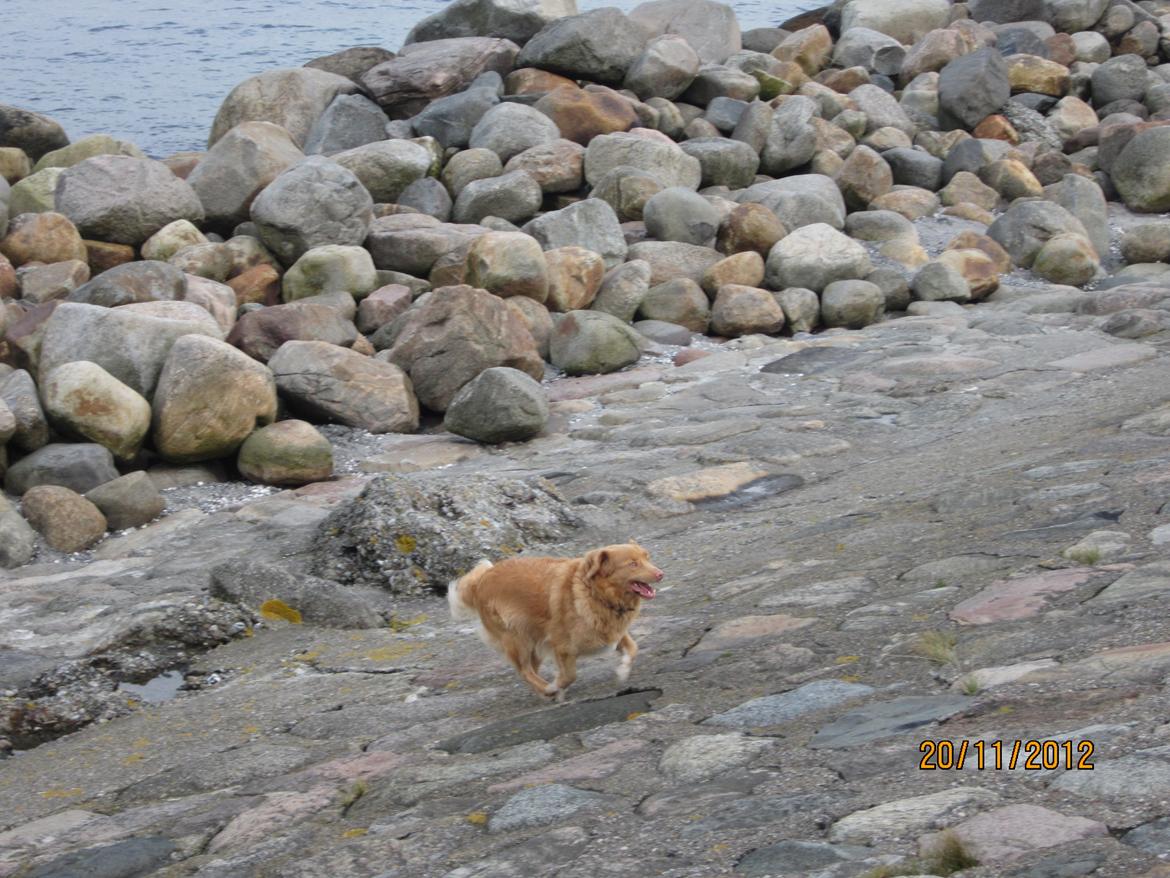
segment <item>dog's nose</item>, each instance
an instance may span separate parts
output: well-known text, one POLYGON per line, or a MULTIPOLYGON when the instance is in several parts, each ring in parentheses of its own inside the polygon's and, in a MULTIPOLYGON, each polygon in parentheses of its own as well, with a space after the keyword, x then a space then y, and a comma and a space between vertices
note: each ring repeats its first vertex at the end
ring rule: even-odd
POLYGON ((655 581, 657 582, 661 581, 664 577, 664 572, 660 569, 654 568, 655 571, 654 576, 655 581))

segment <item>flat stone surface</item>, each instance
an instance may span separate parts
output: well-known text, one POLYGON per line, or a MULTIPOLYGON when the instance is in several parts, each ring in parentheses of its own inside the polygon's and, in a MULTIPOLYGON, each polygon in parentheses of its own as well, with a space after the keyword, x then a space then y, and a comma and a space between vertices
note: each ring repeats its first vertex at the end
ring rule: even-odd
POLYGON ((867 844, 952 822, 956 818, 996 803, 1000 797, 992 791, 974 787, 959 787, 926 795, 896 800, 850 814, 837 821, 829 830, 829 841, 840 843, 867 844))
POLYGON ((1170 562, 1160 562, 1139 568, 1123 575, 1095 596, 1089 603, 1095 606, 1105 606, 1160 601, 1170 588, 1170 562))
POLYGON ((595 780, 609 776, 619 769, 631 755, 645 749, 646 743, 638 740, 624 740, 611 743, 591 752, 565 760, 551 767, 523 774, 513 779, 494 784, 488 787, 488 792, 507 792, 525 787, 551 783, 595 780))
POLYGON ((1047 596, 1072 590, 1085 583, 1092 577, 1092 573, 1076 569, 1052 571, 1028 577, 998 581, 974 596, 957 604, 951 612, 950 617, 961 624, 978 625, 1027 618, 1042 612, 1047 603, 1047 596))
MULTIPOLYGON (((1039 806, 1027 804, 1015 804, 987 811, 950 828, 980 863, 997 863, 1013 859, 1030 851, 1068 844, 1083 839, 1109 835, 1105 824, 1082 817, 1067 815, 1039 806)), ((927 851, 937 840, 928 836, 919 843, 927 851)))
POLYGON ((1112 798, 1147 797, 1153 799, 1163 799, 1170 794, 1170 760, 1133 755, 1109 760, 1095 759, 1093 771, 1065 771, 1051 784, 1052 788, 1082 796, 1112 798))
POLYGON ((767 471, 751 464, 744 462, 709 468, 686 475, 669 477, 652 482, 647 488, 650 494, 682 502, 696 502, 724 497, 753 482, 769 475, 767 471))
POLYGON ((750 738, 734 733, 695 736, 676 743, 667 748, 659 763, 659 770, 676 781, 693 782, 704 780, 727 770, 747 763, 767 751, 773 746, 773 742, 766 739, 750 738))
POLYGON ((834 845, 823 842, 789 840, 750 851, 735 866, 736 874, 761 878, 776 875, 805 875, 817 870, 833 866, 864 855, 864 849, 834 845))
POLYGON ((748 616, 722 623, 706 634, 696 646, 692 648, 692 652, 723 650, 748 642, 782 635, 799 630, 815 623, 816 619, 797 617, 781 614, 773 615, 748 616))
POLYGON ((777 725, 872 693, 873 687, 861 684, 832 680, 811 682, 791 691, 750 700, 731 709, 704 720, 704 724, 742 729, 777 725))
POLYGON ((1119 344, 1087 351, 1052 361, 1047 364, 1051 368, 1082 372, 1117 368, 1141 362, 1155 356, 1155 350, 1143 344, 1119 344))
POLYGON ((599 807, 606 800, 602 795, 561 784, 547 784, 515 794, 494 814, 489 822, 490 832, 500 832, 536 826, 541 826, 567 819, 583 809, 599 807))
POLYGON ((832 749, 852 747, 913 730, 947 718, 970 707, 972 702, 959 696, 905 696, 889 701, 872 703, 847 713, 839 719, 820 728, 809 743, 811 749, 832 749))

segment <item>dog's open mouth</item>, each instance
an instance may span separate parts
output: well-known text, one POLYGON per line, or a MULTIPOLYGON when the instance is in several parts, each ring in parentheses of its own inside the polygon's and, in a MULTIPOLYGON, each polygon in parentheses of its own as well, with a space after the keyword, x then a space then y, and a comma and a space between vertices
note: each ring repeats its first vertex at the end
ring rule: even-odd
POLYGON ((647 600, 652 599, 656 596, 656 591, 654 587, 646 582, 638 581, 632 581, 628 583, 630 590, 640 597, 647 600))

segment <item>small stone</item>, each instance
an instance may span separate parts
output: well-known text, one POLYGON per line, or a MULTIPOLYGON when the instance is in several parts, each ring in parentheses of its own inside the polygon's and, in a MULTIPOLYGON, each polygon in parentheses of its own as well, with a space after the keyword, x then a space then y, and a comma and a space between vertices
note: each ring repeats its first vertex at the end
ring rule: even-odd
POLYGON ((50 546, 59 551, 69 553, 84 551, 103 537, 107 528, 106 519, 93 503, 68 488, 52 485, 40 485, 31 488, 23 494, 21 501, 22 511, 29 524, 42 535, 50 546))
POLYGON ((670 745, 663 754, 659 762, 659 770, 674 781, 693 783, 706 780, 728 770, 748 763, 769 750, 775 745, 770 739, 752 738, 736 733, 705 736, 694 736, 670 745))
POLYGON ((757 333, 776 334, 784 327, 785 315, 775 298, 769 291, 753 287, 734 284, 720 285, 711 310, 710 330, 716 334, 729 337, 735 337, 757 333))
POLYGON ((826 326, 831 327, 841 326, 851 328, 862 328, 879 320, 885 308, 885 295, 877 285, 863 280, 839 280, 827 285, 821 295, 821 319, 826 326))
POLYGON ((577 789, 566 785, 553 783, 516 793, 490 818, 489 832, 503 832, 554 823, 567 819, 581 811, 600 808, 607 799, 601 794, 577 789))
POLYGON ((149 475, 142 471, 136 471, 109 481, 85 493, 85 498, 97 506, 107 520, 108 527, 112 532, 142 526, 154 520, 164 512, 166 502, 149 475))
POLYGON ((52 485, 66 487, 80 494, 118 477, 111 452, 102 445, 53 443, 42 447, 24 457, 10 467, 5 475, 4 487, 9 493, 21 496, 31 488, 42 485, 52 485))
POLYGON ((809 683, 787 692, 749 700, 728 711, 713 716, 704 721, 705 725, 722 726, 746 730, 782 724, 863 696, 875 691, 871 686, 834 680, 826 680, 809 683))
POLYGON ((333 454, 330 442, 308 422, 297 420, 284 420, 262 427, 251 434, 240 447, 236 465, 243 477, 260 484, 280 486, 299 486, 328 479, 333 475, 333 454))

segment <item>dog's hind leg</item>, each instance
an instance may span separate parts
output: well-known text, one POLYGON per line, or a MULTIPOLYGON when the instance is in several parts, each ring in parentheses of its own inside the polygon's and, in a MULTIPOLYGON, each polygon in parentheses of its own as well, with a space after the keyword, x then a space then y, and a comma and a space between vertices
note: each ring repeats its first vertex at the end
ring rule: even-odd
POLYGON ((555 682, 557 701, 563 700, 565 691, 577 679, 576 662, 576 656, 570 652, 558 651, 554 654, 558 671, 555 682))
POLYGON ((627 632, 619 641, 617 645, 617 651, 623 654, 616 670, 616 675, 619 682, 627 682, 631 671, 633 661, 638 652, 638 646, 631 636, 627 632))
POLYGON ((547 682, 538 672, 531 659, 531 651, 524 649, 515 637, 508 636, 502 639, 501 645, 506 656, 512 663, 520 675, 533 689, 537 694, 543 697, 556 695, 557 687, 547 682))

